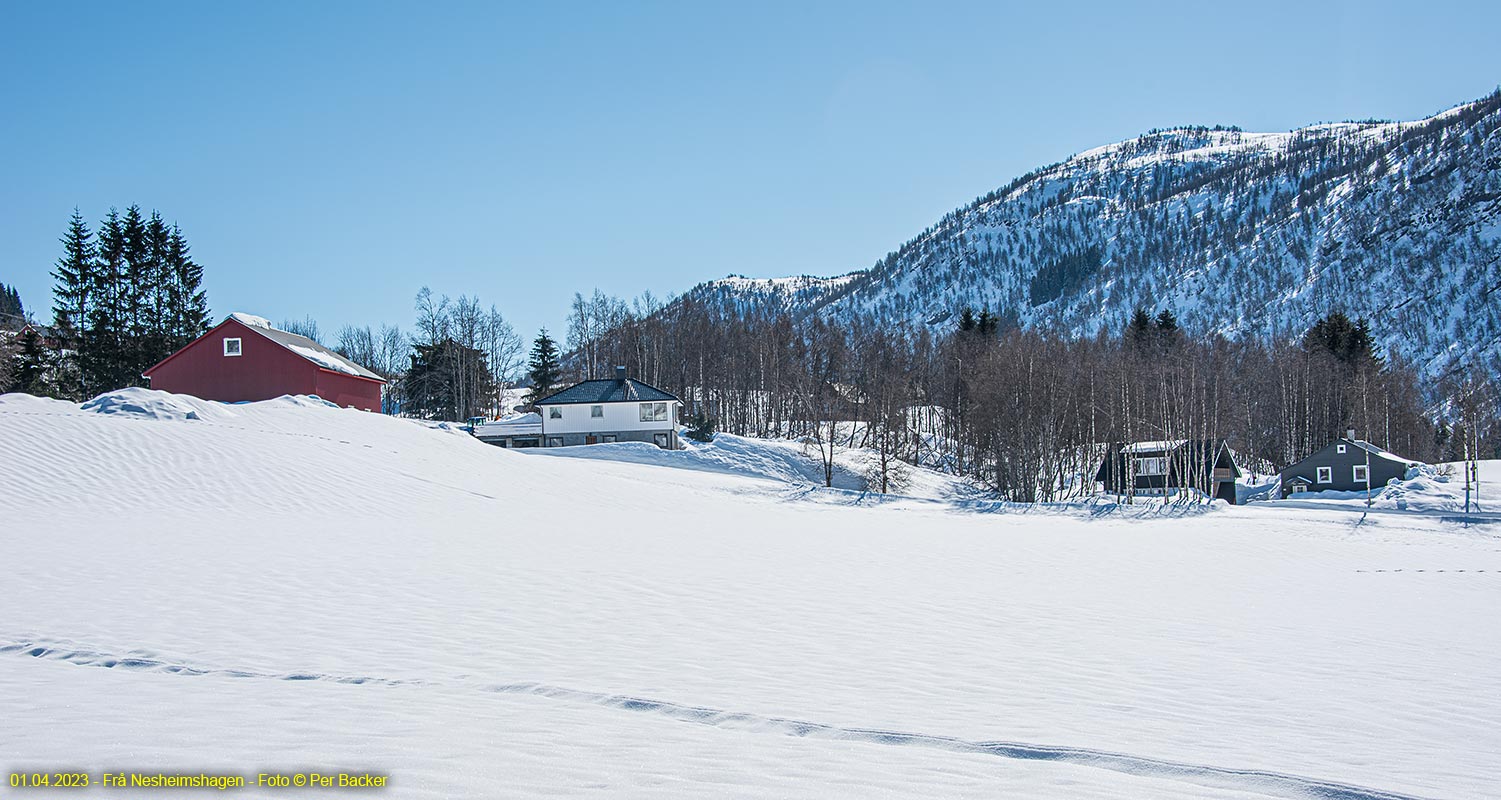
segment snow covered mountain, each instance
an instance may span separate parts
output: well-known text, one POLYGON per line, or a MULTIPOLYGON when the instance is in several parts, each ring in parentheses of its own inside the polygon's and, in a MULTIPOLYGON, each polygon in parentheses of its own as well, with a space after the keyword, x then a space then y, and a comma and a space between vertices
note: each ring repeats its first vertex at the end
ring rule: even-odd
POLYGON ((1079 334, 1117 327, 1134 308, 1172 309, 1188 330, 1270 338, 1295 335, 1331 309, 1370 319, 1381 346, 1433 377, 1470 365, 1501 372, 1501 97, 1501 92, 1420 121, 1321 124, 1286 133, 1248 133, 1232 128, 1174 128, 1098 148, 1034 171, 952 213, 871 267, 835 278, 727 279, 702 284, 687 294, 701 301, 843 315, 858 311, 930 326, 948 326, 962 307, 987 308, 1021 325, 1079 334))

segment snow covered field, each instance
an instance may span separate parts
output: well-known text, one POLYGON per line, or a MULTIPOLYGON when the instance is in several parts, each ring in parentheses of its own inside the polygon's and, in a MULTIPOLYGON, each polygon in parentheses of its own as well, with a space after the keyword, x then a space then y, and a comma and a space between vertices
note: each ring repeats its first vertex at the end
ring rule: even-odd
POLYGON ((806 488, 788 454, 728 439, 719 455, 666 454, 720 465, 650 463, 656 454, 624 446, 562 456, 491 448, 460 432, 291 398, 235 407, 134 390, 87 407, 12 394, 0 401, 0 772, 61 767, 179 771, 366 770, 391 775, 388 796, 1083 797, 1501 797, 1501 525, 1460 526, 1438 515, 1374 514, 1268 503, 1204 511, 999 510, 951 497, 941 482, 916 484, 933 499, 866 504, 856 492, 806 488))

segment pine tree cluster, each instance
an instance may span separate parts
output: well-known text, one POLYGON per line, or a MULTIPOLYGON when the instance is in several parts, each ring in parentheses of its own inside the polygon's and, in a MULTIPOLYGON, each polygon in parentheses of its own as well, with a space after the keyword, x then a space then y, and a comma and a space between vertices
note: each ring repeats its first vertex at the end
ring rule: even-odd
POLYGON ((188 244, 179 227, 165 223, 158 211, 145 216, 136 204, 121 214, 112 208, 93 234, 76 209, 62 242, 65 250, 54 271, 54 322, 65 345, 59 360, 53 393, 77 399, 120 388, 145 384, 141 372, 208 330, 207 298, 201 287, 203 268, 190 257, 188 244))

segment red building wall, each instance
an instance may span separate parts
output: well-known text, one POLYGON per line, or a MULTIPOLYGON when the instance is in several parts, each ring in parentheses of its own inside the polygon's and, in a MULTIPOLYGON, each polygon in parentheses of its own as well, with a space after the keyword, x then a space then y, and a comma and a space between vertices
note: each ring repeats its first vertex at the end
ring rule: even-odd
POLYGON ((338 405, 380 411, 381 384, 375 381, 321 368, 234 319, 227 320, 146 372, 152 388, 224 402, 259 401, 290 394, 316 395, 338 405), (227 338, 240 338, 241 356, 225 356, 223 342, 227 338))

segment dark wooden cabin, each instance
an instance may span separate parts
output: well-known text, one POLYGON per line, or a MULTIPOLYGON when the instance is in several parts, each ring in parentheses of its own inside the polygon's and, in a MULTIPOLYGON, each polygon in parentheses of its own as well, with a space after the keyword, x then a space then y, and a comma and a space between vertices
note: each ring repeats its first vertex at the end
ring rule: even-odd
POLYGON ((1103 458, 1095 478, 1107 491, 1123 495, 1170 495, 1181 489, 1197 489, 1232 504, 1236 502, 1236 480, 1242 474, 1226 441, 1220 440, 1179 440, 1112 444, 1103 458))

